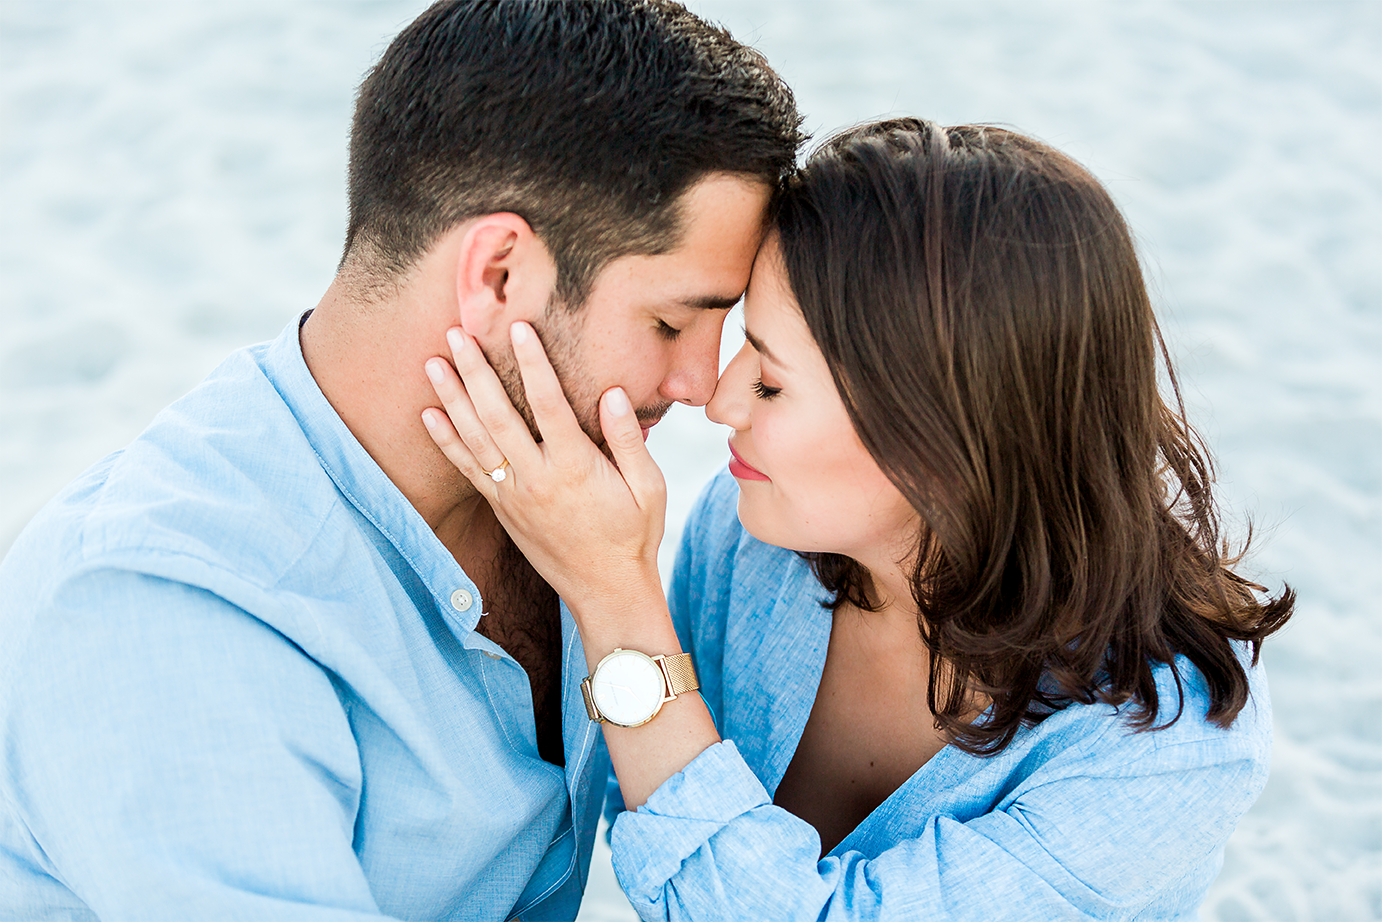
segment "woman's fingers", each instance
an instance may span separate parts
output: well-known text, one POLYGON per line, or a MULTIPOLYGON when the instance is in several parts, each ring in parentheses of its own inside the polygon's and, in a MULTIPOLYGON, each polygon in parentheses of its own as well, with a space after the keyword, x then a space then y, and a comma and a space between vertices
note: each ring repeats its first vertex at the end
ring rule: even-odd
POLYGON ((647 449, 640 425, 626 393, 622 388, 614 387, 605 392, 600 402, 600 417, 601 427, 615 463, 639 506, 645 513, 654 513, 660 516, 665 509, 666 491, 663 475, 647 449))
POLYGON ((480 420, 468 395, 453 369, 441 358, 431 358, 425 365, 425 371, 446 412, 442 413, 434 408, 424 410, 422 417, 430 435, 449 460, 474 484, 481 486, 492 468, 503 463, 504 456, 480 420))
POLYGON ((515 322, 510 329, 510 337, 523 382, 525 395, 538 429, 549 452, 561 453, 588 442, 588 437, 580 425, 541 343, 532 327, 527 322, 515 322))
MULTIPOLYGON (((492 461, 496 466, 507 460, 512 464, 521 466, 536 460, 541 454, 525 422, 514 407, 505 389, 476 342, 458 326, 447 331, 447 341, 452 351, 455 368, 459 374, 468 403, 483 429, 499 450, 500 456, 492 461)), ((460 421, 453 416, 453 421, 468 445, 474 446, 460 421)), ((485 464, 486 455, 478 454, 476 458, 485 464)))
POLYGON ((420 416, 434 443, 439 447, 450 462, 474 484, 478 485, 483 474, 481 465, 476 461, 472 453, 464 444, 446 413, 434 408, 426 408, 420 416))
POLYGON ((520 322, 511 327, 510 334, 528 402, 545 440, 538 445, 475 341, 458 328, 447 332, 455 366, 438 356, 427 360, 425 368, 446 413, 429 407, 421 414, 432 438, 450 460, 492 503, 500 520, 533 566, 568 600, 603 600, 656 572, 656 555, 664 527, 665 488, 660 471, 645 448, 637 415, 623 389, 613 388, 603 396, 598 414, 613 465, 586 435, 571 407, 532 327, 520 322), (496 488, 488 474, 507 458, 515 480, 496 488))
POLYGON ((434 408, 426 408, 422 414, 422 420, 435 444, 440 448, 449 461, 469 479, 478 485, 478 478, 483 477, 482 468, 475 460, 472 453, 467 449, 445 413, 434 408))

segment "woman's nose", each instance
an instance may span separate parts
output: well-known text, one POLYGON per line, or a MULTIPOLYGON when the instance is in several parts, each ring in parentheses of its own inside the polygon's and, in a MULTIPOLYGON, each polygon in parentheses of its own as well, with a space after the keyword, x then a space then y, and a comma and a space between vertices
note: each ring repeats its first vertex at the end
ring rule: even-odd
POLYGON ((729 426, 737 430, 748 429, 749 422, 750 382, 754 369, 756 354, 750 344, 746 343, 725 368, 719 378, 713 395, 706 406, 706 415, 711 421, 729 426))

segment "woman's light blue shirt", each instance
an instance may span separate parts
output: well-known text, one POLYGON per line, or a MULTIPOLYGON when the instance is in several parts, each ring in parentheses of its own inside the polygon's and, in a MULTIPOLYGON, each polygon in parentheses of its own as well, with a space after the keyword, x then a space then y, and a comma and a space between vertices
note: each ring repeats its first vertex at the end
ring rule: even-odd
MULTIPOLYGON (((695 655, 704 697, 726 742, 713 746, 656 791, 641 809, 620 814, 611 832, 615 871, 642 918, 685 920, 925 920, 1192 919, 1221 865, 1225 840, 1266 783, 1271 743, 1270 706, 1261 667, 1250 669, 1252 699, 1229 731, 1204 721, 1208 698, 1199 673, 1179 660, 1185 714, 1168 729, 1137 733, 1112 706, 1074 705, 1021 732, 1000 755, 982 759, 948 746, 924 765, 823 859, 815 828, 771 803, 811 713, 832 627, 825 592, 800 556, 749 537, 736 520, 736 482, 724 473, 707 488, 685 532, 670 599, 682 644, 695 655)), ((1165 717, 1179 699, 1169 666, 1156 672, 1165 717)))

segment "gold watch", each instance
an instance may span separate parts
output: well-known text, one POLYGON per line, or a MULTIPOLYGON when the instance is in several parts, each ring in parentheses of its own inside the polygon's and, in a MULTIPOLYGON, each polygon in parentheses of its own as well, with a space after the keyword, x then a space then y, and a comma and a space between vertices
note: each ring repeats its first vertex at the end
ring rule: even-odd
POLYGON ((637 651, 617 648, 598 663, 593 673, 582 682, 581 686, 587 711, 591 720, 623 727, 636 727, 647 723, 655 717, 665 703, 686 692, 698 689, 699 683, 689 653, 649 656, 637 651))

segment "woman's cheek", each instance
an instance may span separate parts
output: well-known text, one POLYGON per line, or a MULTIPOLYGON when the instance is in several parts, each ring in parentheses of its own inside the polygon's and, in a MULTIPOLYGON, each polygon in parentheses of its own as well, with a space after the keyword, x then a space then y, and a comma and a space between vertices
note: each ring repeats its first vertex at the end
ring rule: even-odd
POLYGON ((799 550, 815 550, 825 537, 821 534, 822 504, 828 505, 831 483, 820 475, 819 464, 829 452, 809 420, 792 427, 784 421, 766 432, 763 456, 767 474, 773 479, 765 491, 770 502, 765 510, 765 526, 771 528, 778 538, 773 543, 799 550))

